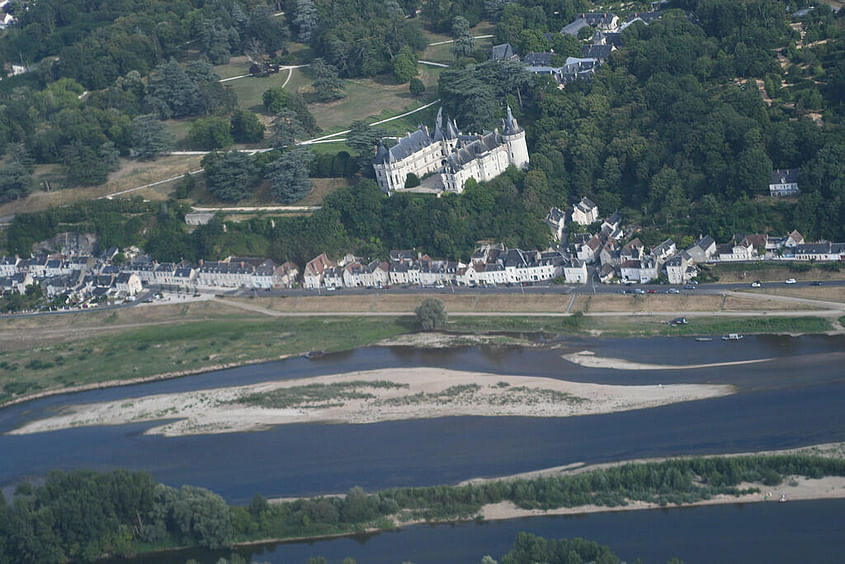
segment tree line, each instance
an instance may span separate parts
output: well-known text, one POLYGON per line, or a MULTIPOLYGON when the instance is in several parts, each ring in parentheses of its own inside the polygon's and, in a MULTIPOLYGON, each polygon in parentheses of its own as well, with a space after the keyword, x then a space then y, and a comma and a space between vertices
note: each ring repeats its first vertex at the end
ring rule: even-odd
MULTIPOLYGON (((237 542, 355 532, 369 527, 390 528, 396 515, 431 520, 472 518, 486 504, 510 501, 521 507, 547 509, 587 505, 618 506, 633 500, 665 504, 689 503, 721 494, 736 495, 760 490, 738 490, 742 482, 774 487, 789 475, 811 478, 845 475, 845 460, 802 455, 758 455, 730 457, 714 457, 628 464, 571 475, 512 480, 497 480, 475 485, 398 488, 369 494, 356 487, 343 496, 313 498, 272 504, 257 493, 247 506, 228 506, 221 497, 205 489, 187 486, 178 489, 158 484, 146 473, 73 471, 48 473, 43 485, 20 484, 10 504, 0 495, 0 560, 12 562, 91 562, 105 554, 123 555, 177 546, 229 547, 237 542)), ((519 546, 542 548, 534 539, 521 538, 507 562, 521 562, 519 546)), ((598 546, 586 545, 583 549, 601 554, 598 546)))

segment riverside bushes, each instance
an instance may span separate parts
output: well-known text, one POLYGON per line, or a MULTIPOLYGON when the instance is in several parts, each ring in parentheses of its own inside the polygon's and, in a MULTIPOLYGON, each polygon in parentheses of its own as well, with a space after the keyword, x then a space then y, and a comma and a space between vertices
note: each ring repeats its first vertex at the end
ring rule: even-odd
POLYGON ((11 506, 0 501, 0 562, 63 562, 70 559, 88 563, 106 552, 123 555, 153 548, 193 545, 219 547, 251 540, 317 536, 392 527, 395 519, 451 520, 474 517, 485 504, 509 501, 522 508, 548 509, 586 505, 619 506, 634 500, 662 504, 692 503, 718 494, 737 495, 754 492, 755 488, 739 489, 740 484, 778 485, 787 475, 814 478, 845 475, 845 460, 797 454, 694 458, 650 463, 633 463, 569 475, 513 480, 497 480, 475 485, 400 488, 369 494, 355 487, 344 496, 321 497, 271 504, 257 494, 247 507, 227 506, 222 498, 204 489, 187 486, 177 490, 154 482, 148 474, 119 471, 105 474, 83 471, 49 473, 43 486, 19 485, 11 506))

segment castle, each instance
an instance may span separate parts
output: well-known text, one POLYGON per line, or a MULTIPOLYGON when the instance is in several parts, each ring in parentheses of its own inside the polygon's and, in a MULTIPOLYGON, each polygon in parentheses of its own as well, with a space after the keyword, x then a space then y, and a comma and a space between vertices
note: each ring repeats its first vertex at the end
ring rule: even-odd
POLYGON ((380 141, 373 162, 377 182, 383 191, 389 194, 395 191, 406 190, 406 181, 410 173, 420 178, 430 175, 425 182, 427 187, 457 193, 462 193, 465 181, 472 177, 477 181, 488 181, 503 173, 511 164, 521 169, 528 165, 529 159, 524 129, 519 126, 508 106, 506 119, 502 120, 501 133, 497 130, 475 135, 465 135, 458 129, 454 119, 443 121, 442 108, 437 115, 434 134, 430 136, 428 128, 422 125, 415 131, 408 134, 392 147, 388 148, 380 141))

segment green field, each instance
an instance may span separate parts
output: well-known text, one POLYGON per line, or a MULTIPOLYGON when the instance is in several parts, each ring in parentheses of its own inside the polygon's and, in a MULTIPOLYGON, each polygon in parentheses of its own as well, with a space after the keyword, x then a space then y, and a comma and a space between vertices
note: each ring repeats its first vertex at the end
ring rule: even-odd
POLYGON ((220 319, 187 322, 183 324, 136 329, 98 337, 0 353, 0 404, 20 395, 27 395, 41 391, 109 381, 119 381, 235 363, 245 363, 277 359, 283 356, 302 354, 310 350, 338 351, 352 349, 409 331, 412 325, 411 318, 297 318, 266 321, 266 317, 244 315, 220 319))

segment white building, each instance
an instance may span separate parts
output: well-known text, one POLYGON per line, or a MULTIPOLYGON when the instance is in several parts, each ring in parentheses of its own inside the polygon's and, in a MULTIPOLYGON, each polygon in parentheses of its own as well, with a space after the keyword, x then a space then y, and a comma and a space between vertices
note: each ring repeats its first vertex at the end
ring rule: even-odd
POLYGON ((459 131, 454 120, 448 120, 443 124, 442 110, 438 112, 434 135, 430 135, 427 127, 423 126, 399 140, 395 146, 388 148, 380 142, 373 163, 377 182, 385 193, 405 190, 406 181, 411 173, 418 178, 428 175, 437 176, 431 185, 441 190, 461 193, 465 183, 470 177, 480 182, 491 180, 503 172, 511 165, 522 168, 528 165, 529 159, 524 130, 519 125, 508 107, 507 119, 503 120, 501 133, 497 130, 477 135, 465 135, 459 131))
POLYGON ((772 178, 769 184, 770 196, 775 197, 792 196, 797 195, 801 192, 797 183, 800 169, 778 169, 773 172, 772 178))
POLYGON ((303 287, 307 289, 315 289, 320 288, 325 271, 337 265, 327 257, 325 253, 321 254, 307 263, 303 273, 303 287))
POLYGON ((565 258, 563 265, 564 276, 567 283, 571 283, 586 284, 588 280, 588 273, 586 263, 576 258, 565 258))
POLYGON ((575 222, 581 225, 589 225, 598 220, 599 212, 597 205, 587 198, 585 197, 578 203, 573 206, 572 219, 575 222))
POLYGON ((134 296, 138 294, 142 291, 142 284, 140 278, 137 274, 128 272, 122 272, 115 278, 115 288, 117 291, 129 296, 134 296))
POLYGON ((670 284, 685 284, 692 278, 698 274, 691 256, 685 251, 671 258, 665 263, 668 280, 670 284))

